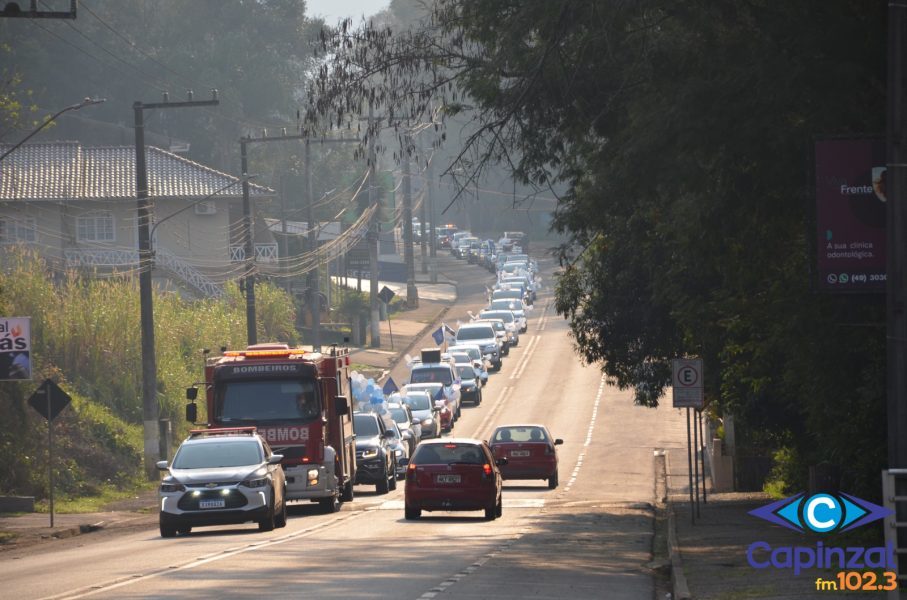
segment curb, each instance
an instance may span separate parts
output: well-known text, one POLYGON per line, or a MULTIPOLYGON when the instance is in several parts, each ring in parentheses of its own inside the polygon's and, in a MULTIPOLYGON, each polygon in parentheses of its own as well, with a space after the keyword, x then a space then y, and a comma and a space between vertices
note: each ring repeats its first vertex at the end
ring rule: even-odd
MULTIPOLYGON (((670 492, 667 485, 664 491, 668 525, 667 538, 668 552, 671 571, 671 580, 673 595, 672 600, 693 600, 685 575, 683 567, 682 555, 677 538, 676 527, 676 518, 670 492)), ((662 451, 664 460, 660 461, 661 471, 660 475, 667 483, 667 462, 669 458, 668 453, 662 451)))

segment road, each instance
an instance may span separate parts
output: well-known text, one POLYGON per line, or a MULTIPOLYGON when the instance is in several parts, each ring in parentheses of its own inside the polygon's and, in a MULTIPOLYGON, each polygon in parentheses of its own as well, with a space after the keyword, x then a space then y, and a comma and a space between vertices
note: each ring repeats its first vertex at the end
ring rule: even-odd
MULTIPOLYGON (((545 482, 505 482, 503 518, 486 523, 480 513, 426 513, 416 522, 403 520, 403 487, 378 497, 371 486, 356 486, 356 499, 334 515, 319 515, 311 505, 292 506, 287 528, 259 534, 255 525, 196 529, 191 535, 162 540, 155 529, 92 541, 91 536, 0 562, 5 598, 108 598, 263 597, 447 599, 504 598, 654 598, 654 577, 645 565, 652 557, 655 448, 680 448, 685 440, 681 412, 666 407, 656 410, 633 407, 630 393, 607 385, 596 367, 585 365, 573 351, 566 322, 553 312, 550 289, 539 295, 529 326, 499 372, 491 375, 480 407, 465 406, 453 435, 486 438, 498 423, 541 422, 565 442, 559 447, 560 487, 549 491, 545 482)), ((492 277, 474 266, 459 263, 450 267, 452 279, 460 281, 460 301, 445 321, 468 321, 467 311, 479 308, 492 277)), ((405 379, 405 371, 394 372, 395 380, 405 379)))

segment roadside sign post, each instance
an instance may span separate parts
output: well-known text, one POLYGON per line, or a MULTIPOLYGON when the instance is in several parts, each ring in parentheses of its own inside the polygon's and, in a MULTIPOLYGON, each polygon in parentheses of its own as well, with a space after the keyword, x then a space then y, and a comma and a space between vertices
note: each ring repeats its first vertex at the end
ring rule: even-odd
POLYGON ((701 410, 697 412, 699 420, 700 444, 700 458, 702 477, 702 497, 703 503, 707 503, 706 488, 706 479, 704 457, 705 452, 708 447, 705 440, 703 426, 703 414, 701 410))
POLYGON ((71 397, 51 380, 47 378, 42 384, 31 396, 28 401, 34 409, 48 420, 48 461, 49 495, 50 528, 54 528, 54 489, 55 485, 53 463, 53 421, 59 414, 71 401, 71 397))
POLYGON ((691 426, 691 420, 690 408, 694 408, 697 412, 703 408, 703 372, 702 359, 672 359, 673 408, 686 408, 689 484, 691 520, 695 525, 695 518, 699 511, 699 462, 698 457, 694 468, 693 445, 691 428, 695 428, 697 433, 696 438, 697 452, 699 442, 698 427, 695 423, 691 426), (694 485, 694 469, 696 480, 694 485))
MULTIPOLYGON (((378 296, 382 302, 384 302, 386 309, 389 308, 389 302, 396 296, 395 292, 386 286, 385 286, 379 291, 378 296)), ((390 340, 390 346, 392 351, 394 349, 393 334, 392 334, 390 314, 389 310, 386 310, 388 325, 390 340)))

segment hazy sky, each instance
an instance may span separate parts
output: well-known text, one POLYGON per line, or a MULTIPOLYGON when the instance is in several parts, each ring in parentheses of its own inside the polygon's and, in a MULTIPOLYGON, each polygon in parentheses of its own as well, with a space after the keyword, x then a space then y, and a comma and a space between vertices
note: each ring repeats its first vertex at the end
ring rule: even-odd
POLYGON ((339 20, 346 17, 352 17, 355 25, 363 14, 367 17, 380 11, 388 6, 390 0, 307 0, 307 13, 313 16, 323 16, 327 25, 334 25, 339 20))

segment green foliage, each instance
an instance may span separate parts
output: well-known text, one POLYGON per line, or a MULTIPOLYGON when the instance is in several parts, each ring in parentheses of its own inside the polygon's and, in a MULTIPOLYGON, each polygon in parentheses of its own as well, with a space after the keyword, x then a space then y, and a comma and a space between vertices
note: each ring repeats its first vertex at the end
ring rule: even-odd
MULTIPOLYGON (((142 452, 141 347, 137 282, 129 278, 89 279, 68 272, 57 285, 48 275, 47 265, 34 255, 13 249, 4 251, 3 283, 0 292, 0 313, 7 315, 31 316, 34 381, 53 378, 73 397, 73 403, 55 420, 55 469, 60 494, 73 497, 101 494, 109 486, 131 488, 143 483, 142 452)), ((176 441, 189 429, 184 420, 184 389, 202 378, 202 348, 245 347, 245 303, 236 286, 231 286, 224 299, 185 300, 173 293, 155 293, 155 336, 161 418, 170 418, 176 441)), ((0 488, 1 492, 46 496, 46 422, 26 402, 36 386, 34 382, 18 382, 0 386, 0 417, 5 425, 0 430, 0 488)), ((267 283, 257 286, 258 333, 261 339, 296 343, 293 303, 284 292, 267 283)))

